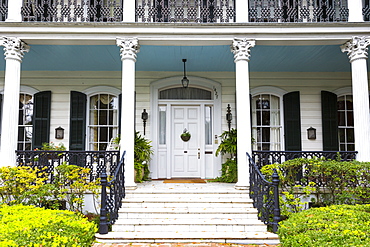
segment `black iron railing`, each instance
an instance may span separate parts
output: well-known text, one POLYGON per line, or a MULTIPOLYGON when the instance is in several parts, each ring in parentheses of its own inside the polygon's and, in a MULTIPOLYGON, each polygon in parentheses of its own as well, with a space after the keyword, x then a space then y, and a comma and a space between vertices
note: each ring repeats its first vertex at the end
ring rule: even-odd
POLYGON ((54 172, 56 167, 64 163, 88 168, 90 169, 89 180, 92 181, 100 177, 103 171, 109 174, 113 173, 117 168, 119 160, 119 151, 20 151, 16 151, 17 159, 17 165, 22 165, 29 166, 33 168, 38 167, 36 168, 42 169, 44 174, 47 174, 49 181, 53 181, 54 172))
POLYGON ((277 163, 281 163, 287 160, 298 158, 323 158, 333 160, 341 159, 339 160, 343 161, 347 161, 356 159, 357 151, 253 151, 252 154, 253 160, 258 167, 260 168, 265 165, 277 163))
POLYGON ((220 23, 235 22, 235 0, 200 0, 194 1, 172 0, 159 0, 155 1, 149 0, 136 0, 136 22, 175 22, 190 23, 188 22, 197 23, 220 23))
POLYGON ((118 217, 118 211, 122 204, 122 200, 125 196, 124 177, 124 160, 125 152, 124 152, 118 165, 111 178, 108 179, 107 173, 103 170, 100 177, 102 186, 101 193, 101 208, 100 215, 99 234, 107 234, 109 229, 109 225, 113 225, 118 217))
POLYGON ((349 11, 347 2, 350 0, 323 0, 317 1, 295 0, 263 0, 265 1, 257 0, 249 0, 249 18, 250 22, 339 22, 348 21, 349 11))
POLYGON ((253 205, 258 211, 258 218, 262 221, 267 225, 271 226, 273 232, 277 232, 278 228, 278 224, 281 220, 280 216, 279 195, 279 177, 275 169, 272 179, 272 182, 267 181, 264 176, 261 172, 248 153, 247 152, 247 157, 249 162, 250 176, 250 197, 253 201, 253 205))
POLYGON ((22 19, 24 21, 31 22, 35 21, 40 22, 122 22, 123 6, 123 0, 46 0, 25 0, 21 9, 22 19))

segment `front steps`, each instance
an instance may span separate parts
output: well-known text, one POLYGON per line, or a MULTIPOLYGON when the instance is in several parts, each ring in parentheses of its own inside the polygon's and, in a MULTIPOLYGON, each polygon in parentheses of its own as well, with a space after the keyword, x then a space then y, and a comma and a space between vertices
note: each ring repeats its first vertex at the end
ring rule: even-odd
POLYGON ((97 241, 108 243, 147 242, 153 243, 176 242, 209 242, 251 244, 279 244, 278 235, 267 232, 267 227, 257 219, 257 210, 253 208, 252 202, 249 198, 248 191, 234 189, 232 184, 217 183, 197 184, 164 184, 160 181, 139 184, 137 191, 128 191, 119 214, 119 218, 113 226, 112 232, 104 235, 97 234, 97 241))

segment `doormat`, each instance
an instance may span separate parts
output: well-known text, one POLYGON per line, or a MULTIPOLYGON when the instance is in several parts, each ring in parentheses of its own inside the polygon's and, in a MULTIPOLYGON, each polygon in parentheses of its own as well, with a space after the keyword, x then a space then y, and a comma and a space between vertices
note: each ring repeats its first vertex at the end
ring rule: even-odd
POLYGON ((208 182, 204 179, 167 179, 169 180, 164 180, 163 183, 206 183, 208 182))

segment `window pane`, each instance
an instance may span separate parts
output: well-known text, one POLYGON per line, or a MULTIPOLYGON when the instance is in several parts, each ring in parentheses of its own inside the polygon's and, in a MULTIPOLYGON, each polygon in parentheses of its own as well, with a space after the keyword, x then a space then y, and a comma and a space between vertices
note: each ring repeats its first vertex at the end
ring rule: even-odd
POLYGON ((106 150, 107 147, 112 138, 116 138, 118 131, 118 98, 112 95, 108 94, 99 94, 90 97, 90 101, 89 134, 89 146, 90 150, 106 150))
POLYGON ((212 107, 210 106, 206 106, 205 109, 205 144, 208 145, 212 144, 212 107))
POLYGON ((338 129, 339 141, 340 143, 344 143, 345 141, 345 129, 341 128, 338 129))
POLYGON ((165 145, 166 143, 166 107, 164 106, 160 106, 159 109, 159 144, 161 144, 165 145))
POLYGON ((261 94, 253 97, 252 100, 252 106, 254 110, 252 112, 252 137, 256 140, 252 148, 259 150, 281 150, 281 143, 280 108, 280 98, 276 96, 269 94, 261 94))
POLYGON ((347 139, 347 143, 354 143, 354 129, 352 128, 348 128, 347 131, 347 137, 346 135, 347 139))
POLYGON ((339 112, 338 113, 338 125, 341 126, 346 126, 345 116, 345 112, 343 111, 339 112))
POLYGON ((347 126, 354 126, 354 119, 353 112, 351 111, 347 111, 347 126))
POLYGON ((346 98, 346 106, 347 110, 353 110, 353 102, 352 95, 347 95, 346 98))
POLYGON ((32 141, 33 123, 33 96, 28 94, 20 94, 19 97, 19 107, 18 130, 18 144, 17 146, 18 150, 31 150, 32 141))

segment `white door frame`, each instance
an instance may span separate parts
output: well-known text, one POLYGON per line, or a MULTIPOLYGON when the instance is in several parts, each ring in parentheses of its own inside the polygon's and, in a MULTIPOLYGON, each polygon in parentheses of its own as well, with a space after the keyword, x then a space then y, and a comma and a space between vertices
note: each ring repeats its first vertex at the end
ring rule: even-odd
MULTIPOLYGON (((211 150, 207 151, 208 155, 202 163, 205 164, 201 168, 201 178, 214 178, 220 175, 221 165, 221 157, 215 157, 215 152, 218 146, 215 136, 219 136, 222 132, 221 126, 222 122, 221 95, 221 84, 211 80, 199 77, 190 77, 190 85, 214 91, 213 100, 161 100, 161 105, 165 106, 167 111, 171 111, 171 105, 200 105, 203 111, 205 105, 213 105, 213 125, 213 133, 211 150)), ((160 145, 158 143, 158 125, 159 113, 158 108, 159 104, 158 95, 159 90, 163 88, 169 88, 178 86, 180 84, 182 77, 180 76, 161 79, 150 84, 151 115, 150 120, 152 144, 154 151, 150 165, 151 177, 152 179, 165 178, 171 178, 171 166, 166 164, 171 160, 171 154, 167 151, 170 149, 171 137, 169 130, 171 123, 170 116, 166 120, 167 132, 166 139, 166 146, 160 145), (165 150, 168 152, 161 152, 161 150, 165 150)), ((204 146, 201 156, 205 157, 205 151, 204 146)))

